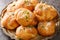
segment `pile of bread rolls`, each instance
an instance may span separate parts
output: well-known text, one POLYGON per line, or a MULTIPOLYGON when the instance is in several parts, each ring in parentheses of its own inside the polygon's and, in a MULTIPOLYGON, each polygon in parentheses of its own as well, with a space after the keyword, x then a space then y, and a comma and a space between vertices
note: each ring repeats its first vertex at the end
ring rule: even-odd
POLYGON ((57 10, 51 5, 44 3, 40 2, 40 4, 38 0, 18 0, 16 1, 15 1, 7 6, 6 10, 7 8, 7 10, 4 15, 1 21, 1 23, 4 27, 5 28, 8 30, 15 30, 16 31, 15 34, 16 37, 22 40, 29 40, 36 37, 38 35, 45 36, 43 37, 52 36, 55 32, 56 26, 56 22, 53 20, 56 20, 58 16, 57 10))

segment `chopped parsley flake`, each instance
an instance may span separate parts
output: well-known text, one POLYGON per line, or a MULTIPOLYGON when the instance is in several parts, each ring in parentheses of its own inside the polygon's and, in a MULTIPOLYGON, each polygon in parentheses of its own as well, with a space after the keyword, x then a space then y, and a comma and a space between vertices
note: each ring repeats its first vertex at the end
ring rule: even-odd
POLYGON ((27 11, 24 13, 29 14, 29 12, 27 11))
POLYGON ((13 6, 15 6, 14 4, 13 6))
POLYGON ((28 19, 28 16, 25 16, 26 19, 28 19))
POLYGON ((23 1, 25 2, 25 4, 29 5, 30 3, 30 1, 28 0, 23 1))
POLYGON ((25 16, 27 23, 28 21, 28 16, 25 16))
POLYGON ((11 14, 14 15, 14 13, 11 14))
POLYGON ((29 12, 27 11, 25 11, 22 13, 29 14, 29 12))
POLYGON ((41 9, 44 7, 42 6, 38 7, 41 9))
POLYGON ((44 29, 44 26, 41 27, 44 29))
POLYGON ((25 17, 27 21, 28 23, 28 18, 29 12, 27 11, 22 12, 27 15, 25 17))
POLYGON ((28 1, 27 0, 23 1, 27 4, 28 4, 28 1))
POLYGON ((26 13, 29 14, 29 12, 26 13))
POLYGON ((26 3, 29 2, 25 0, 24 2, 26 3))

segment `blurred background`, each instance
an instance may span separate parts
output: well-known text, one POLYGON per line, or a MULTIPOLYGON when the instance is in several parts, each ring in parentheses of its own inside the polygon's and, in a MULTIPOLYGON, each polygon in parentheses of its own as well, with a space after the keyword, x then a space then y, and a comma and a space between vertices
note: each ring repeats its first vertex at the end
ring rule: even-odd
MULTIPOLYGON (((60 0, 42 0, 42 1, 54 6, 58 11, 60 14, 60 0)), ((4 7, 10 3, 11 2, 16 0, 0 0, 0 13, 1 15, 1 11, 5 8, 4 7)), ((1 27, 0 29, 0 40, 12 40, 2 32, 1 27)), ((60 40, 60 31, 58 31, 55 36, 51 39, 48 40, 60 40)))

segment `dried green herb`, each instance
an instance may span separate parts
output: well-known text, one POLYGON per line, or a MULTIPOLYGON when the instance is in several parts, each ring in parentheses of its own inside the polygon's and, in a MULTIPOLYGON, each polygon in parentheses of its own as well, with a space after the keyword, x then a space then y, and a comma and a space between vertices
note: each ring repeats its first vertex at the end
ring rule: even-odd
POLYGON ((28 19, 28 16, 25 16, 26 19, 28 19))
POLYGON ((25 2, 25 4, 29 5, 30 3, 30 1, 28 0, 23 1, 25 2))
POLYGON ((11 14, 14 15, 14 13, 11 14))
POLYGON ((24 14, 28 14, 24 17, 27 19, 28 19, 28 16, 29 12, 28 11, 24 11, 24 14))
POLYGON ((26 3, 29 2, 25 0, 24 2, 26 3))
POLYGON ((28 23, 28 18, 29 12, 27 11, 22 12, 27 15, 25 17, 27 21, 28 23))
POLYGON ((29 14, 29 12, 27 11, 22 12, 25 14, 29 14))
POLYGON ((44 6, 39 6, 40 9, 44 8, 42 7, 44 6))
POLYGON ((25 16, 27 23, 28 21, 28 16, 25 16))
POLYGON ((44 29, 45 28, 42 24, 42 28, 44 29))
POLYGON ((28 0, 23 1, 26 3, 24 4, 28 4, 28 0))
POLYGON ((15 6, 14 4, 13 6, 15 6))
POLYGON ((29 12, 26 12, 26 14, 29 14, 29 12))

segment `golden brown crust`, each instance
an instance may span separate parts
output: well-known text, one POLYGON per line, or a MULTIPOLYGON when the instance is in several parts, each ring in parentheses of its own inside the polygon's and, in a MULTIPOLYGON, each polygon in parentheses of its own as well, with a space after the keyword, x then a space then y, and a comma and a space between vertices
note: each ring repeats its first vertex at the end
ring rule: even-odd
POLYGON ((34 25, 36 25, 36 21, 34 19, 35 17, 33 13, 27 9, 23 8, 18 9, 15 13, 15 16, 18 23, 23 26, 34 25))
MULTIPOLYGON (((36 39, 36 37, 37 37, 37 40, 39 40, 37 36, 52 36, 55 33, 55 22, 54 22, 56 19, 53 18, 56 18, 56 16, 58 16, 57 13, 56 9, 53 6, 44 3, 38 3, 38 0, 18 0, 18 1, 16 1, 8 5, 7 9, 4 11, 5 12, 4 14, 1 22, 4 27, 1 28, 4 30, 5 33, 13 39, 20 39, 21 38, 22 40, 30 40, 31 39, 33 40, 33 39, 36 39), (33 13, 31 12, 32 10, 34 11, 33 13), (39 33, 37 33, 37 30, 38 30, 39 33), (37 28, 37 24, 38 24, 38 28, 37 28), (35 7, 35 10, 34 10, 34 7, 35 7), (38 5, 36 6, 36 4, 38 5), (21 26, 19 26, 20 24, 21 26), (6 10, 8 10, 6 11, 6 10), (34 15, 34 14, 36 14, 34 15), (51 20, 53 20, 51 21, 51 20), (50 21, 48 22, 48 21, 50 21), (35 26, 33 27, 33 26, 35 26), (37 30, 36 29, 37 28, 37 30), (17 33, 15 34, 15 33, 17 33), (41 34, 39 35, 39 34, 41 34), (37 3, 38 3, 38 4, 37 3), (36 6, 36 7, 35 7, 36 6), (38 20, 37 20, 38 19, 38 20), (54 20, 53 19, 54 19, 54 20), (38 23, 37 23, 38 22, 38 23), (40 22, 40 23, 39 22, 40 22), (39 24, 38 24, 39 23, 39 24), (36 26, 35 25, 36 25, 36 26), (36 27, 36 28, 35 27, 36 27)), ((41 38, 41 37, 38 37, 41 38)))
POLYGON ((7 12, 13 12, 17 9, 16 8, 15 6, 16 2, 12 2, 12 3, 8 5, 6 9, 7 9, 7 12))
POLYGON ((38 24, 38 28, 39 34, 43 35, 44 36, 50 36, 54 34, 55 32, 55 23, 52 21, 48 22, 42 22, 38 24))
POLYGON ((38 3, 38 0, 18 0, 16 4, 16 7, 20 8, 21 7, 26 8, 32 11, 37 3, 38 3), (21 4, 21 2, 22 2, 22 3, 21 4))
POLYGON ((17 24, 16 20, 13 15, 15 13, 13 12, 7 12, 2 19, 1 22, 4 27, 8 29, 16 29, 14 28, 18 27, 18 22, 17 24))
POLYGON ((46 21, 47 20, 48 21, 53 19, 56 18, 57 14, 58 14, 56 9, 52 6, 44 3, 38 3, 36 7, 35 8, 34 13, 39 21, 46 21))
POLYGON ((26 8, 32 11, 38 2, 38 0, 19 0, 15 2, 13 2, 13 3, 8 5, 7 10, 8 11, 12 11, 12 12, 22 7, 25 8, 26 8))
POLYGON ((26 40, 28 40, 37 36, 37 32, 35 28, 33 27, 28 27, 30 26, 26 27, 21 26, 17 28, 16 33, 16 37, 19 38, 26 40))

